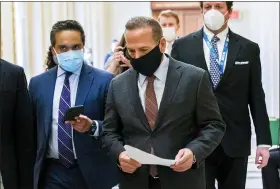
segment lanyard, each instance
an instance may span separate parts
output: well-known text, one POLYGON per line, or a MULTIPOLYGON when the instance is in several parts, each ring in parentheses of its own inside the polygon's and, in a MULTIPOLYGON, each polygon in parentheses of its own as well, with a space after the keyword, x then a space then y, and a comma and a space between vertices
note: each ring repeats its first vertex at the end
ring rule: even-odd
MULTIPOLYGON (((229 36, 228 33, 225 41, 223 50, 221 59, 219 65, 219 71, 222 76, 223 73, 225 60, 226 58, 226 56, 228 49, 229 36)), ((203 33, 203 37, 210 51, 210 53, 212 53, 213 54, 216 61, 219 62, 219 58, 215 52, 215 51, 205 32, 203 33)))

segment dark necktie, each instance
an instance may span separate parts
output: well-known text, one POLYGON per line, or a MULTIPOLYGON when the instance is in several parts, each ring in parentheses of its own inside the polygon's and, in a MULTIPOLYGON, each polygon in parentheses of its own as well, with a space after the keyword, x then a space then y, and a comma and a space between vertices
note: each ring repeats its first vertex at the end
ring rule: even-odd
POLYGON ((72 128, 70 124, 65 124, 63 121, 64 114, 65 114, 67 110, 71 107, 71 95, 69 82, 69 78, 72 73, 66 71, 64 83, 60 99, 59 105, 58 126, 58 144, 59 160, 65 167, 69 168, 74 162, 74 156, 72 140, 72 128))
MULTIPOLYGON (((146 117, 148 121, 150 128, 153 130, 155 126, 155 122, 157 117, 158 112, 158 108, 156 96, 154 88, 154 84, 155 76, 150 76, 152 77, 147 77, 148 82, 146 90, 145 101, 145 109, 146 117)), ((157 168, 155 165, 151 165, 150 168, 150 173, 153 177, 157 176, 157 168)), ((154 151, 152 145, 151 148, 151 153, 154 154, 154 151)))

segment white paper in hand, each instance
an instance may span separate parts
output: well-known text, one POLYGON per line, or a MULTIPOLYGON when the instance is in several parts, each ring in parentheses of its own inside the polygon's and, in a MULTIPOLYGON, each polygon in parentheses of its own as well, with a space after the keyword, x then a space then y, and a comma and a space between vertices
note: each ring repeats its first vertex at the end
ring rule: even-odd
POLYGON ((125 145, 124 147, 127 152, 129 157, 137 161, 142 164, 148 164, 157 165, 170 166, 174 164, 175 164, 175 160, 165 159, 158 157, 154 155, 150 154, 138 149, 128 145, 125 145))

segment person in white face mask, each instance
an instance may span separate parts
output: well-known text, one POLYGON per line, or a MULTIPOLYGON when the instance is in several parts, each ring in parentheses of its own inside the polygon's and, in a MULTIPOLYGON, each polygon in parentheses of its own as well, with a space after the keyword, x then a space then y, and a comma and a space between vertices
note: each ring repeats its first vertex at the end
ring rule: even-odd
POLYGON ((173 11, 169 10, 165 10, 160 13, 158 17, 158 20, 161 26, 163 31, 163 35, 166 40, 167 43, 165 52, 166 54, 170 54, 172 47, 173 44, 176 38, 177 40, 178 36, 178 32, 180 25, 180 23, 178 15, 173 11))
POLYGON ((186 36, 182 37, 174 42, 171 55, 174 59, 194 65, 208 71, 214 92, 218 101, 221 114, 227 126, 225 135, 221 143, 206 160, 206 171, 207 189, 215 189, 215 180, 218 180, 218 189, 245 189, 246 177, 248 158, 251 152, 251 134, 250 111, 255 128, 258 148, 257 147, 255 163, 259 169, 266 166, 269 158, 269 148, 271 145, 271 136, 269 126, 269 121, 265 101, 265 96, 261 80, 261 73, 260 50, 257 44, 231 31, 228 26, 228 21, 232 11, 233 1, 226 2, 200 2, 204 20, 204 25, 202 29, 186 36), (249 113, 248 105, 251 108, 249 113))

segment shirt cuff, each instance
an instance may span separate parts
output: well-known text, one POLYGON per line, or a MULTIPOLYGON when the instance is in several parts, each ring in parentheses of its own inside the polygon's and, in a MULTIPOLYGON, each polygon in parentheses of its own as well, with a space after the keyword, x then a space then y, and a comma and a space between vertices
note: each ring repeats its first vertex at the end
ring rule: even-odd
POLYGON ((268 145, 260 144, 262 145, 258 145, 257 147, 266 148, 272 148, 270 147, 272 146, 268 145))
POLYGON ((99 137, 99 123, 98 122, 94 120, 94 121, 96 125, 96 130, 93 136, 95 137, 99 137))

